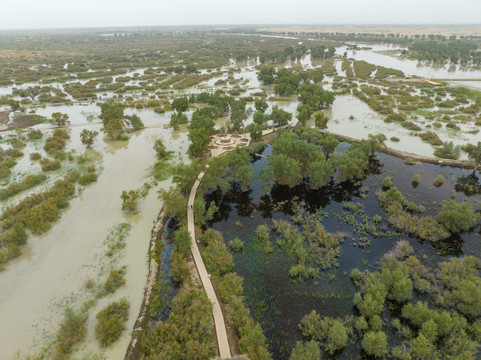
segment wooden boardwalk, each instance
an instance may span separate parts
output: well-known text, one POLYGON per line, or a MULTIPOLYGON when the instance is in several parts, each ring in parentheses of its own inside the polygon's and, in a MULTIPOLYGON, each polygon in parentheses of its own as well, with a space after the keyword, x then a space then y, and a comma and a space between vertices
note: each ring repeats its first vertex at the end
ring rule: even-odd
POLYGON ((201 172, 199 175, 192 188, 189 196, 187 208, 187 226, 192 238, 192 244, 191 248, 194 261, 200 276, 201 281, 207 296, 213 305, 213 315, 219 353, 221 359, 226 359, 231 358, 230 348, 223 314, 209 275, 207 271, 198 247, 195 235, 194 215, 191 207, 193 206, 199 184, 205 173, 201 172))

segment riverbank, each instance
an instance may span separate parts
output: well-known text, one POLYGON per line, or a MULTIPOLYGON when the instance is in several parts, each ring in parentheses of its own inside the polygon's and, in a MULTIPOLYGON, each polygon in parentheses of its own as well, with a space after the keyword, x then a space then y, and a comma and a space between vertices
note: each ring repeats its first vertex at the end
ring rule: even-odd
POLYGON ((159 213, 157 220, 152 229, 149 247, 149 269, 147 277, 147 281, 144 292, 144 295, 140 310, 134 325, 132 332, 132 337, 125 355, 125 360, 138 359, 141 354, 140 346, 141 336, 147 325, 150 319, 149 312, 152 299, 152 292, 156 283, 160 268, 160 264, 154 255, 157 247, 157 242, 162 234, 162 230, 166 223, 167 218, 166 218, 162 208, 159 213))
MULTIPOLYGON (((474 169, 474 162, 467 160, 459 160, 443 159, 415 154, 405 151, 397 150, 383 146, 379 151, 392 156, 405 160, 417 162, 429 163, 439 165, 448 166, 466 169, 474 169)), ((326 130, 318 129, 322 133, 327 133, 332 135, 340 139, 348 142, 357 143, 361 143, 362 140, 332 132, 326 130)))

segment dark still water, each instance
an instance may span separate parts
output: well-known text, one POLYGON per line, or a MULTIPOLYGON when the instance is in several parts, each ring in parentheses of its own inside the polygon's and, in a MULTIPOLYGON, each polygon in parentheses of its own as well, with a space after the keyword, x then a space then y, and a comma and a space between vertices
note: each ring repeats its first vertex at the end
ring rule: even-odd
MULTIPOLYGON (((441 201, 453 198, 457 201, 468 201, 474 204, 481 199, 481 187, 477 179, 469 177, 472 171, 427 164, 406 165, 404 161, 385 154, 379 154, 371 162, 366 179, 358 184, 343 183, 333 180, 330 185, 314 191, 304 184, 291 188, 274 184, 269 193, 264 194, 262 180, 252 180, 248 191, 243 192, 235 185, 229 193, 222 195, 220 191, 208 192, 204 195, 208 205, 213 199, 220 208, 214 220, 207 225, 223 233, 226 242, 237 237, 244 241, 244 251, 234 254, 235 270, 244 279, 245 295, 254 320, 260 323, 269 341, 269 348, 275 359, 287 359, 296 340, 303 339, 298 325, 303 316, 315 309, 321 316, 340 317, 355 315, 352 298, 356 290, 350 279, 349 274, 353 268, 376 270, 378 260, 400 240, 405 238, 415 248, 416 254, 423 263, 431 266, 450 256, 474 255, 479 256, 481 252, 479 227, 470 232, 454 236, 447 240, 434 244, 426 243, 404 234, 398 234, 396 229, 389 226, 384 219, 385 213, 378 203, 375 192, 381 188, 382 180, 387 176, 391 176, 394 184, 406 198, 426 207, 425 215, 433 215, 439 212, 441 201), (277 245, 277 234, 271 229, 270 236, 273 252, 267 255, 263 251, 261 246, 255 239, 255 228, 262 223, 273 229, 272 219, 290 221, 298 203, 307 212, 315 212, 321 208, 324 214, 323 225, 329 233, 343 232, 349 234, 341 246, 339 266, 321 273, 319 278, 312 280, 292 280, 289 275, 289 270, 296 260, 277 245), (367 234, 356 233, 355 226, 347 224, 341 215, 354 215, 343 208, 343 202, 360 202, 364 208, 364 215, 371 218, 378 214, 383 218, 379 225, 386 235, 377 237, 367 234), (444 184, 438 188, 432 184, 438 173, 445 177, 444 184), (416 173, 422 177, 418 186, 412 186, 412 178, 416 173)), ((358 358, 360 354, 360 342, 347 347, 337 358, 342 359, 358 358)), ((256 176, 261 169, 268 167, 268 159, 256 157, 252 164, 256 176)), ((336 150, 343 153, 350 145, 343 142, 336 150)), ((271 155, 271 146, 267 146, 262 155, 271 155)), ((361 214, 354 217, 362 224, 361 214)), ((330 358, 325 352, 322 358, 330 358)), ((386 326, 386 334, 390 333, 386 326)))

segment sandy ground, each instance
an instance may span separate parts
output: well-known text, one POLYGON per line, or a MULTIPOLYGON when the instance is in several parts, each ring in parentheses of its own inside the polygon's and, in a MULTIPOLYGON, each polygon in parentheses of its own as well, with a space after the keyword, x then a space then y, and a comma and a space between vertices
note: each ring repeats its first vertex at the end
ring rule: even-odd
POLYGON ((258 31, 265 31, 277 33, 294 32, 331 32, 354 33, 374 33, 378 34, 382 33, 387 34, 391 33, 404 35, 427 34, 443 35, 447 36, 456 35, 474 35, 481 36, 481 25, 463 26, 452 25, 448 26, 428 26, 424 25, 416 26, 399 26, 401 25, 385 26, 357 25, 331 25, 327 26, 317 25, 308 26, 304 25, 294 26, 286 26, 259 28, 258 31))

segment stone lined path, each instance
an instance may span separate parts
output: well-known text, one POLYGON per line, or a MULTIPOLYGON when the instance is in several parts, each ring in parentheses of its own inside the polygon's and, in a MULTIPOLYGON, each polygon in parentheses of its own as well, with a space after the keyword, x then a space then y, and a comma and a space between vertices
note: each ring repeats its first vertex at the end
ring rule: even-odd
POLYGON ((194 260, 204 288, 209 299, 213 305, 213 314, 216 334, 220 358, 225 359, 231 358, 229 343, 227 335, 224 317, 218 300, 198 247, 195 235, 195 230, 193 210, 190 209, 193 205, 198 187, 205 173, 201 172, 199 175, 192 188, 189 196, 187 208, 187 225, 192 238, 192 244, 191 248, 194 260))

